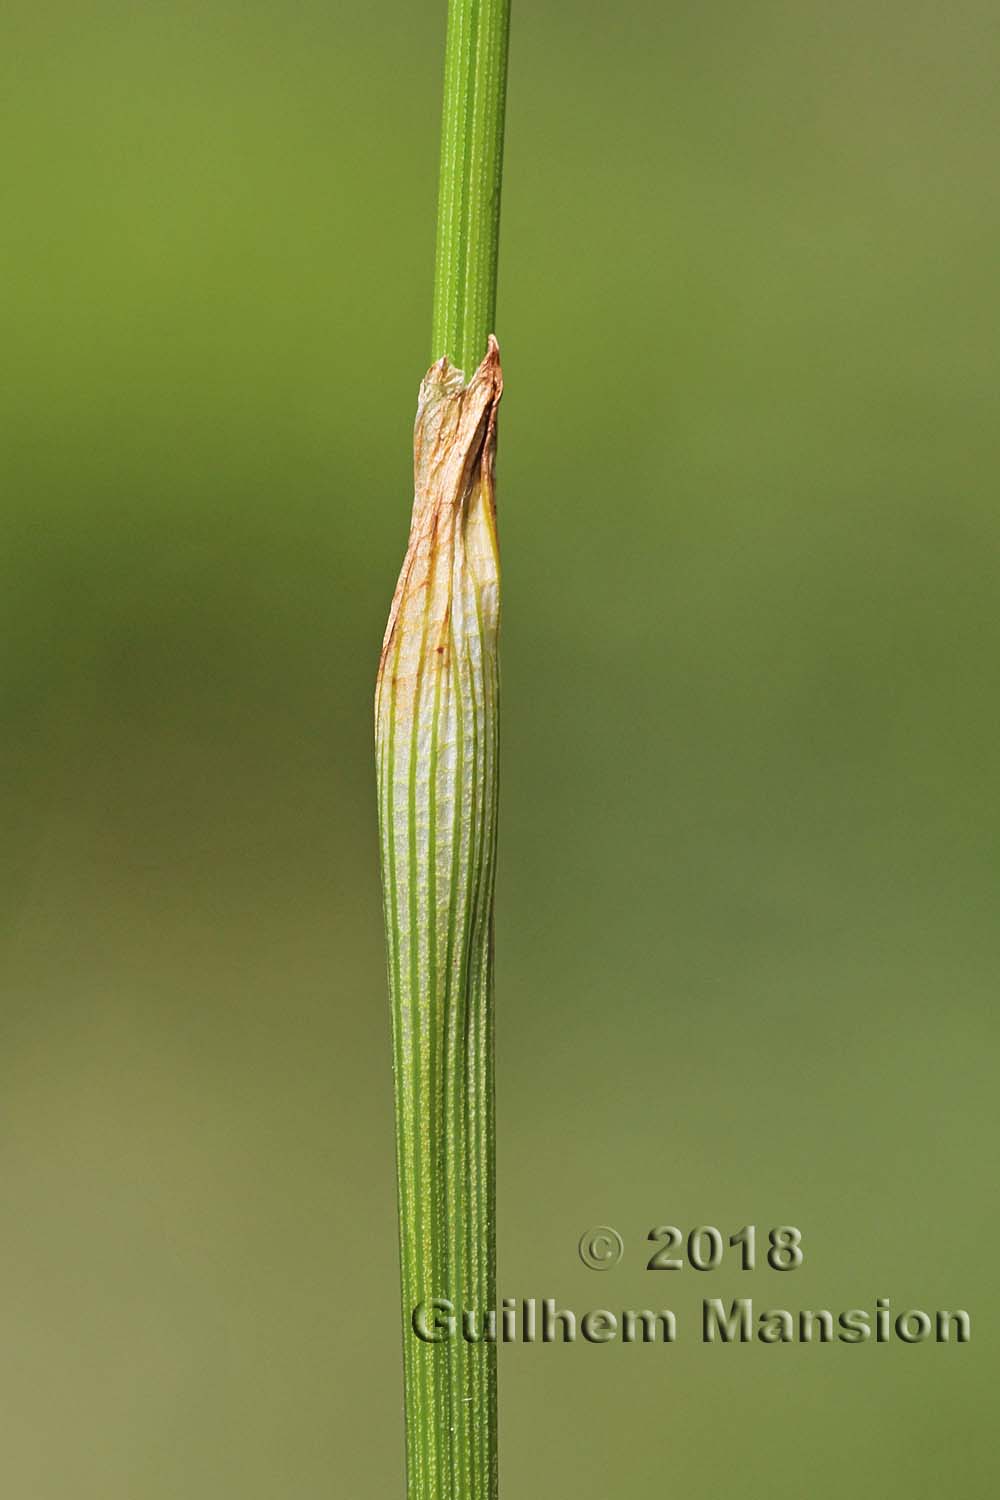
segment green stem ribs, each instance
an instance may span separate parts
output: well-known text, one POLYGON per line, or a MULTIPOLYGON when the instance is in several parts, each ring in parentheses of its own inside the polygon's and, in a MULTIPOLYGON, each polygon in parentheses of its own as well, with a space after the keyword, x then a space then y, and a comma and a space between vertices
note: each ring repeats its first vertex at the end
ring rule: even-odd
POLYGON ((497 835, 499 574, 494 495, 496 416, 502 385, 498 348, 492 334, 495 305, 509 0, 449 0, 433 331, 434 363, 421 384, 414 436, 415 493, 409 543, 390 613, 376 688, 376 746, 381 854, 393 1035, 400 1232, 408 1500, 495 1500, 497 1492, 496 1343, 462 1337, 462 1310, 475 1310, 478 1325, 496 1305, 493 965, 493 899, 497 835), (414 1311, 423 1307, 432 1332, 438 1298, 455 1308, 454 1335, 432 1343, 417 1336, 414 1311))
POLYGON ((449 0, 442 126, 432 345, 432 358, 444 355, 467 374, 476 368, 485 353, 487 336, 495 329, 495 316, 510 0, 449 0))
POLYGON ((444 358, 431 367, 421 386, 415 433, 415 495, 410 541, 389 617, 376 691, 376 731, 382 866, 393 1022, 409 1500, 494 1500, 496 1493, 496 1344, 462 1338, 462 1309, 474 1309, 480 1319, 495 1306, 495 1172, 493 1058, 493 900, 497 822, 499 581, 493 484, 496 412, 502 386, 497 346, 495 340, 469 384, 444 358), (447 1299, 458 1319, 454 1337, 431 1343, 416 1336, 414 1311, 425 1308, 424 1330, 435 1333, 435 1299, 447 1299))

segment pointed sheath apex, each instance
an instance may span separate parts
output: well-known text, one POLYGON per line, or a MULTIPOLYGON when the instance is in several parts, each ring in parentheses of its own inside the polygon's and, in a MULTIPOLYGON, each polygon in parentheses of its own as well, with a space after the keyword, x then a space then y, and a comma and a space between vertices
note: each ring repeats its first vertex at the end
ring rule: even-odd
POLYGON ((414 432, 414 495, 408 546, 392 602, 384 638, 377 693, 379 720, 385 708, 406 716, 415 711, 418 697, 426 683, 425 668, 440 641, 437 633, 444 632, 457 650, 464 650, 461 621, 483 639, 475 648, 481 654, 495 651, 499 590, 494 477, 497 407, 504 389, 497 340, 491 335, 486 354, 467 385, 461 372, 442 358, 429 367, 421 383, 414 432), (475 609, 455 614, 454 599, 469 590, 478 603, 475 609), (387 696, 385 678, 392 659, 392 693, 387 696))

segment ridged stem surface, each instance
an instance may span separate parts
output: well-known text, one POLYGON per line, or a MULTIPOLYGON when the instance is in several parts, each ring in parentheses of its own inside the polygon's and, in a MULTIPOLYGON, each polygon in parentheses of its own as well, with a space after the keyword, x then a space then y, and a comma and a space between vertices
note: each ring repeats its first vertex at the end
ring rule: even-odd
POLYGON ((450 0, 448 13, 435 274, 432 358, 444 357, 468 375, 478 366, 486 351, 487 336, 495 330, 496 291, 510 0, 450 0))
POLYGON ((476 1310, 475 1333, 496 1303, 493 1048, 493 900, 497 820, 499 578, 493 480, 496 411, 502 383, 497 345, 493 339, 470 383, 444 358, 431 367, 421 387, 415 431, 415 493, 409 544, 390 612, 376 691, 376 734, 381 852, 394 1046, 408 1484, 408 1500, 493 1500, 497 1492, 496 1343, 462 1337, 462 1310, 476 1310), (426 1343, 414 1332, 413 1311, 445 1298, 458 1321, 452 1338, 426 1343))

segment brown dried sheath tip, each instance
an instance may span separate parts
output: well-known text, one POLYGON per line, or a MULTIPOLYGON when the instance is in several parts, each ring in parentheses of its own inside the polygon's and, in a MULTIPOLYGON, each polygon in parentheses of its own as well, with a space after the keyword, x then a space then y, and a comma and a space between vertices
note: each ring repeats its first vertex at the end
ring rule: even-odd
POLYGON ((376 736, 382 869, 394 1043, 409 1500, 492 1500, 496 1493, 496 1345, 455 1340, 423 1341, 415 1332, 414 1311, 444 1297, 457 1308, 495 1308, 492 937, 497 805, 499 572, 494 491, 496 417, 502 382, 498 345, 491 336, 486 356, 466 386, 462 372, 443 359, 432 365, 421 384, 414 436, 415 491, 409 541, 385 632, 376 692, 376 736))
MULTIPOLYGON (((430 367, 421 384, 414 430, 414 497, 408 546, 392 602, 382 648, 380 683, 395 635, 426 608, 419 593, 435 582, 435 604, 448 603, 448 577, 432 566, 442 549, 451 545, 454 527, 468 531, 468 540, 476 542, 472 562, 478 561, 484 523, 489 537, 494 571, 497 567, 494 476, 497 408, 503 388, 498 341, 490 335, 487 354, 469 382, 443 357, 430 367)), ((447 615, 436 623, 447 624, 447 615)))

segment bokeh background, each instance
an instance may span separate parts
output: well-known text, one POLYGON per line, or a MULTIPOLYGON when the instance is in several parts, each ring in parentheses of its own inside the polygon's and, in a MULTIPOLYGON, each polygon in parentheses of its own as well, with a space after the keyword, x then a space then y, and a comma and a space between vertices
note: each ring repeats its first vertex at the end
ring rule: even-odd
MULTIPOLYGON (((998 735, 997 138, 999 34, 987 0, 534 3, 515 6, 498 324, 507 368, 499 467, 505 579, 503 828, 498 900, 500 1292, 577 1308, 673 1306, 683 1329, 674 1348, 509 1348, 501 1351, 502 1480, 508 1498, 740 1494, 774 1500, 996 1494, 995 1358, 998 735), (762 1307, 968 1307, 971 1345, 705 1348, 696 1337, 701 1297, 746 1295, 762 1307), (795 1276, 645 1272, 649 1227, 799 1224, 807 1262, 795 1276), (580 1232, 603 1222, 622 1232, 626 1261, 601 1277, 576 1258, 580 1232)), ((2 24, 2 892, 0 1108, 0 1488, 21 1500, 366 1500, 402 1493, 402 1453, 388 1027, 376 861, 369 713, 377 649, 408 526, 411 416, 428 349, 443 5, 9 0, 2 24)))

